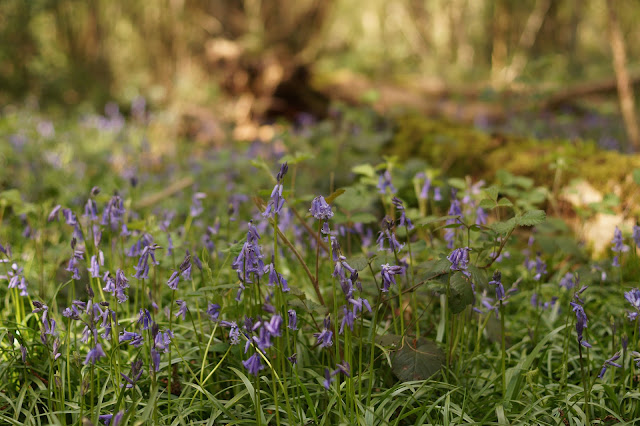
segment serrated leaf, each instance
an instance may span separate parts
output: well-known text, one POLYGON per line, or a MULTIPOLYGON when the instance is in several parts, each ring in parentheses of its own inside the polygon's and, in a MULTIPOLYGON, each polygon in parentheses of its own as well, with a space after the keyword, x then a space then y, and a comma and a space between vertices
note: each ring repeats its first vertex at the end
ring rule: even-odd
POLYGON ((517 225, 516 218, 512 218, 506 221, 496 222, 492 224, 491 224, 490 228, 494 230, 497 233, 503 235, 508 233, 512 231, 517 225))
POLYGON ((365 269, 368 265, 371 260, 373 260, 373 256, 371 259, 367 259, 367 257, 363 255, 357 255, 348 259, 347 263, 353 268, 359 271, 361 271, 365 269))
POLYGON ((415 342, 417 347, 413 347, 414 342, 406 338, 404 344, 401 349, 394 353, 392 360, 392 370, 399 380, 404 381, 426 380, 438 372, 445 361, 445 356, 442 350, 434 342, 424 339, 419 339, 415 342))
POLYGON ((512 207, 513 205, 513 203, 507 198, 502 197, 498 202, 497 205, 501 207, 512 207))
POLYGON ((477 286, 483 287, 488 284, 488 280, 486 271, 478 268, 473 264, 468 265, 468 270, 470 273, 472 282, 477 286))
POLYGON ((491 186, 489 187, 484 189, 484 191, 489 198, 490 199, 495 202, 496 202, 499 194, 499 188, 496 186, 491 186))
POLYGON ((497 205, 495 201, 490 199, 484 199, 480 201, 479 206, 479 207, 483 209, 488 210, 495 208, 497 205))
POLYGON ((373 178, 376 174, 375 169, 369 164, 363 164, 352 167, 352 170, 354 173, 362 175, 373 178))
POLYGON ((517 217, 517 224, 521 226, 534 226, 541 223, 545 221, 546 217, 546 213, 542 210, 529 210, 519 217, 517 217))
POLYGON ((460 215, 447 215, 449 216, 433 217, 429 217, 418 220, 414 224, 420 226, 425 226, 430 224, 442 222, 452 219, 457 219, 461 217, 460 215))
POLYGON ((379 336, 375 336, 375 342, 382 346, 389 346, 397 348, 400 348, 402 344, 403 336, 392 334, 387 334, 379 336))
POLYGON ((307 299, 307 300, 293 299, 288 301, 288 305, 295 308, 308 313, 315 314, 326 315, 328 311, 326 307, 307 299))
POLYGON ((451 275, 450 284, 450 288, 449 307, 452 313, 456 314, 461 312, 469 305, 473 302, 473 291, 470 283, 467 277, 459 271, 451 275))
POLYGON ((334 200, 345 192, 345 189, 340 188, 340 189, 335 190, 334 192, 325 199, 325 201, 329 204, 333 203, 334 200))
POLYGON ((241 251, 244 244, 244 241, 240 241, 242 242, 238 242, 223 250, 220 251, 224 252, 228 251, 232 257, 237 257, 238 255, 241 251))

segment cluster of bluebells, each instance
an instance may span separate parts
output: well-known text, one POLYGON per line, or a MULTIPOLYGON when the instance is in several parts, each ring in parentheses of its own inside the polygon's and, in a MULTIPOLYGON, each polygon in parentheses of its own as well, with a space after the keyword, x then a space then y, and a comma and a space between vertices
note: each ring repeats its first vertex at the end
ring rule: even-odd
POLYGON ((191 277, 191 270, 192 266, 191 261, 191 254, 187 251, 183 260, 179 266, 178 269, 173 272, 168 281, 167 284, 172 290, 177 290, 180 278, 181 276, 187 282, 191 277))
POLYGON ((399 252, 405 246, 399 242, 396 237, 393 226, 394 226, 394 221, 388 217, 385 217, 382 221, 382 229, 379 233, 376 242, 378 245, 378 250, 381 251, 385 250, 390 251, 399 252))
POLYGON ((337 368, 331 372, 328 368, 325 368, 325 372, 324 376, 323 385, 325 389, 329 390, 332 382, 333 382, 335 376, 341 373, 350 378, 350 364, 344 360, 343 363, 335 365, 337 368))
POLYGON ((230 267, 237 272, 240 283, 240 287, 237 293, 236 300, 241 301, 241 296, 246 284, 253 282, 252 277, 260 277, 264 274, 265 266, 262 259, 264 258, 259 243, 260 235, 251 220, 248 225, 248 230, 246 240, 242 247, 240 252, 230 267))
POLYGON ((388 192, 394 195, 397 191, 395 187, 392 182, 391 172, 387 168, 383 173, 379 175, 379 180, 377 186, 380 194, 386 194, 388 190, 388 192))
MULTIPOLYGON (((28 284, 26 279, 24 275, 24 271, 22 267, 19 267, 17 263, 12 263, 11 267, 6 274, 8 274, 7 278, 9 282, 8 287, 9 289, 16 288, 20 290, 20 296, 29 296, 28 289, 28 284)), ((0 248, 3 249, 1 245, 0 248)))
POLYGON ((285 201, 283 197, 283 190, 282 179, 286 174, 288 170, 288 165, 286 162, 281 165, 281 167, 276 177, 277 182, 273 189, 271 194, 270 199, 265 210, 262 215, 265 217, 273 217, 281 212, 285 201))
POLYGON ((576 325, 577 339, 579 344, 587 348, 591 348, 593 346, 585 340, 583 335, 584 331, 587 327, 588 323, 588 319, 585 312, 583 307, 584 301, 579 297, 587 288, 587 286, 583 286, 582 288, 575 293, 574 298, 575 302, 570 302, 573 311, 576 315, 576 325))
POLYGON ((469 277, 470 273, 468 270, 469 260, 469 253, 472 249, 468 247, 464 247, 453 250, 447 258, 451 264, 450 269, 452 271, 460 271, 465 275, 469 277))
MULTIPOLYGON (((629 250, 629 246, 625 245, 624 242, 621 230, 617 226, 614 232, 614 236, 612 242, 613 247, 612 248, 613 252, 618 253, 614 257, 612 262, 612 266, 616 267, 620 267, 620 257, 622 253, 629 250)), ((636 232, 634 228, 634 236, 636 232)))
POLYGON ((634 288, 629 291, 624 293, 625 299, 631 304, 635 311, 627 312, 629 320, 636 320, 640 312, 640 289, 634 288))
POLYGON ((323 220, 325 221, 331 219, 333 216, 333 212, 330 205, 326 201, 323 196, 316 196, 312 202, 310 210, 311 215, 317 220, 323 220))

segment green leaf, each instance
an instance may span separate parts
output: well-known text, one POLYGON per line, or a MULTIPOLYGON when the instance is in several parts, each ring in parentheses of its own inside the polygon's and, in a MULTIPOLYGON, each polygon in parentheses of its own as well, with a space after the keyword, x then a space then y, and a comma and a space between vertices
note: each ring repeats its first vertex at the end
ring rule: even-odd
POLYGON ((496 222, 492 224, 491 224, 490 228, 494 230, 495 232, 499 234, 504 235, 512 231, 517 225, 516 218, 512 218, 506 221, 496 222))
POLYGON ((526 212, 521 216, 517 218, 517 224, 521 226, 534 226, 541 223, 545 221, 546 217, 546 213, 542 210, 531 210, 526 212))
POLYGON ((403 336, 392 334, 384 334, 386 335, 376 336, 374 341, 381 346, 389 346, 397 348, 400 348, 402 344, 403 336))
POLYGON ((352 167, 352 170, 354 173, 362 175, 373 178, 376 174, 375 169, 369 164, 363 164, 352 167))
POLYGON ((479 206, 479 207, 483 209, 488 210, 495 208, 497 205, 495 201, 490 199, 484 199, 480 201, 479 206))
POLYGON ((513 205, 513 203, 507 198, 504 197, 500 199, 497 204, 501 207, 512 207, 513 205))
POLYGON ((438 347, 436 343, 425 339, 419 339, 416 343, 406 338, 404 344, 401 349, 394 353, 392 360, 392 372, 402 381, 426 380, 439 371, 445 360, 445 356, 442 350, 438 347), (415 343, 417 347, 411 346, 415 343))
POLYGON ((457 189, 462 190, 466 188, 466 183, 463 179, 459 178, 449 178, 447 182, 449 185, 457 189))
POLYGON ((375 222, 377 221, 377 217, 371 213, 367 212, 361 212, 359 213, 355 213, 350 217, 350 221, 356 223, 370 223, 375 222))
POLYGON ((499 193, 499 188, 496 186, 491 186, 489 187, 484 189, 484 191, 489 198, 495 202, 497 201, 499 193))
POLYGON ((640 169, 634 169, 632 172, 633 181, 637 184, 640 185, 640 169))
POLYGON ((425 226, 430 224, 442 222, 452 219, 456 219, 462 217, 459 215, 450 215, 446 216, 436 217, 433 216, 424 218, 416 221, 415 225, 421 226, 425 226))
POLYGON ((324 200, 329 204, 333 203, 334 200, 345 192, 345 189, 338 189, 335 191, 324 200))
POLYGON ((473 283, 477 286, 481 286, 482 287, 488 285, 488 280, 486 271, 478 268, 474 265, 471 264, 467 267, 471 275, 471 279, 473 283))
POLYGON ((362 255, 357 255, 350 258, 347 262, 351 267, 359 271, 361 271, 368 267, 368 263, 374 258, 369 259, 364 255, 360 254, 362 255))
POLYGON ((293 307, 305 312, 312 314, 319 314, 325 316, 328 312, 326 307, 307 299, 308 300, 293 299, 288 302, 289 306, 293 307))
POLYGON ((450 307, 452 313, 456 314, 461 312, 469 305, 473 302, 473 291, 470 283, 465 275, 458 271, 451 276, 450 287, 449 307, 450 307))

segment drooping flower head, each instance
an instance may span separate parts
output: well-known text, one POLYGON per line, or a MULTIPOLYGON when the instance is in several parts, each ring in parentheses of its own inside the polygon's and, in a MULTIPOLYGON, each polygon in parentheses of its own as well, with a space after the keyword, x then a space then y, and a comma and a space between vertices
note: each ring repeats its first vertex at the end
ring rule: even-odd
POLYGON ((406 217, 404 206, 402 201, 396 197, 393 197, 392 202, 393 204, 400 213, 400 217, 398 221, 398 225, 401 226, 406 226, 407 230, 412 230, 414 227, 410 219, 406 217))
POLYGON ((491 285, 495 285, 496 299, 497 300, 504 300, 505 296, 505 291, 503 285, 501 281, 501 272, 499 271, 495 271, 493 277, 493 279, 487 284, 491 285))
POLYGON ((395 275, 402 274, 404 273, 404 267, 396 265, 383 264, 381 265, 382 287, 381 292, 388 292, 392 284, 396 284, 395 275))
POLYGON ((451 263, 450 270, 455 271, 460 271, 464 274, 468 276, 469 274, 468 270, 467 270, 469 262, 469 253, 472 249, 468 247, 464 247, 453 250, 447 258, 451 263))
POLYGON ((331 207, 326 201, 323 196, 317 196, 312 202, 311 208, 309 210, 314 218, 317 220, 327 220, 333 218, 333 213, 331 207))
POLYGON ((395 194, 397 191, 392 183, 392 179, 391 174, 389 170, 385 170, 385 172, 379 175, 379 180, 377 186, 380 194, 386 194, 388 190, 391 194, 395 194))

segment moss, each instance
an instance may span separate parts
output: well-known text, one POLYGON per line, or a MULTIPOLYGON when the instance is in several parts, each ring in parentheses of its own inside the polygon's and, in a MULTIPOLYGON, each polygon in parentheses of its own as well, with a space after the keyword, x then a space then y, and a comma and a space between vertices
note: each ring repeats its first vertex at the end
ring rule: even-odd
POLYGON ((563 172, 564 184, 574 177, 581 177, 589 181, 595 188, 605 192, 611 191, 613 187, 630 181, 628 177, 635 168, 640 168, 640 156, 623 154, 598 148, 594 143, 588 141, 542 140, 499 134, 489 134, 465 125, 439 120, 428 119, 416 114, 409 114, 395 118, 396 130, 391 142, 387 148, 387 153, 397 155, 403 160, 417 157, 423 159, 433 166, 440 168, 450 176, 470 175, 476 178, 484 178, 492 182, 497 170, 504 169, 514 174, 533 178, 537 185, 552 187, 555 171, 551 165, 561 158, 567 162, 568 168, 563 172))

